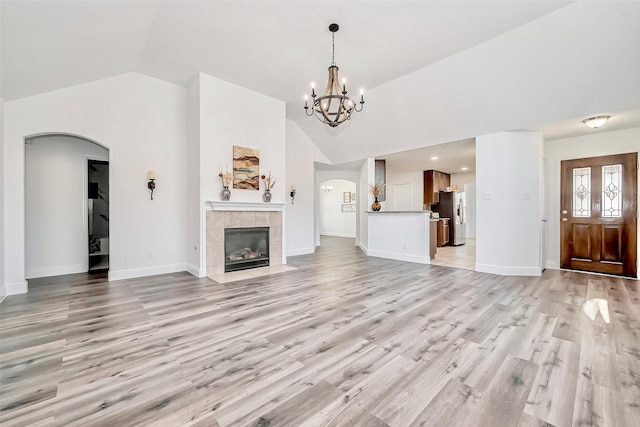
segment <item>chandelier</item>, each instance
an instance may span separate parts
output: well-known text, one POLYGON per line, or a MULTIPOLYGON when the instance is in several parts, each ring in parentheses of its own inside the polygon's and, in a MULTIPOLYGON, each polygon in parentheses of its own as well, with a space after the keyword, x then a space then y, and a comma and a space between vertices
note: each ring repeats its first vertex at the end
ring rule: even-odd
POLYGON ((315 92, 315 87, 313 83, 311 87, 312 107, 308 106, 308 96, 305 95, 305 104, 304 108, 307 116, 315 115, 320 121, 332 127, 335 127, 349 119, 354 111, 358 112, 362 111, 364 103, 363 90, 360 91, 360 108, 358 109, 356 103, 347 95, 345 78, 342 82, 341 88, 338 73, 339 69, 335 62, 335 34, 339 29, 339 25, 334 23, 329 26, 329 30, 332 34, 332 62, 328 70, 329 73, 327 85, 322 96, 318 96, 315 92))

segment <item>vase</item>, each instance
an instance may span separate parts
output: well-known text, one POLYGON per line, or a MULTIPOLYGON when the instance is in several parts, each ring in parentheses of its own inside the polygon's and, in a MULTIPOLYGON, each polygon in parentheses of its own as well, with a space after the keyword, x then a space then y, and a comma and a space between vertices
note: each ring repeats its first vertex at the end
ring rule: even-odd
POLYGON ((221 194, 221 199, 224 201, 229 201, 230 199, 231 193, 228 186, 224 186, 222 191, 221 194))
POLYGON ((378 199, 379 198, 375 197, 375 201, 373 203, 371 207, 373 211, 380 211, 381 207, 381 205, 378 201, 378 199))
POLYGON ((269 203, 271 201, 272 195, 269 189, 265 189, 264 193, 263 194, 263 200, 265 203, 269 203))

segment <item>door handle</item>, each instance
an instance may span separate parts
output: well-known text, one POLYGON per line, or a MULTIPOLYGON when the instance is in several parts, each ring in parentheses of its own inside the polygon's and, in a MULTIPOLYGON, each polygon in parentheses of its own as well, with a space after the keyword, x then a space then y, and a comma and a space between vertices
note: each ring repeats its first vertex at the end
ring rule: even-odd
POLYGON ((542 219, 542 222, 546 222, 545 223, 549 221, 546 219, 542 219))
POLYGON ((566 218, 562 218, 562 222, 566 222, 569 220, 566 218))
POLYGON ((563 210, 562 213, 564 215, 565 215, 569 212, 567 210, 563 210))

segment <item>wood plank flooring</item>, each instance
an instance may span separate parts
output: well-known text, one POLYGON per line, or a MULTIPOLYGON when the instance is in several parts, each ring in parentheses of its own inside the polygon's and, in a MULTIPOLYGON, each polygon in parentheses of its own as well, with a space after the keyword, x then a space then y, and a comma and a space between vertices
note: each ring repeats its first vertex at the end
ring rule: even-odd
POLYGON ((108 283, 102 276, 77 275, 31 280, 29 294, 8 297, 0 306, 0 425, 5 426, 111 426, 147 425, 168 426, 554 426, 638 426, 640 418, 640 287, 638 281, 562 271, 547 271, 539 278, 509 277, 366 257, 355 247, 352 239, 324 237, 316 254, 289 258, 297 270, 224 284, 182 273, 108 283), (582 308, 586 302, 598 298, 607 301, 609 324, 599 310, 592 320, 582 308))

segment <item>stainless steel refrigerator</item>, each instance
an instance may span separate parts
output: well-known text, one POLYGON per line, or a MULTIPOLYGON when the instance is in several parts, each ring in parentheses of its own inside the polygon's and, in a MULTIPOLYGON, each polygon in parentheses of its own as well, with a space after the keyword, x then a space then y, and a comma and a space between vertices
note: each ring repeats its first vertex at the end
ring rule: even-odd
POLYGON ((439 202, 433 210, 439 213, 440 218, 450 218, 450 233, 448 245, 462 245, 466 243, 466 227, 465 196, 464 192, 454 191, 449 192, 439 192, 439 202))

